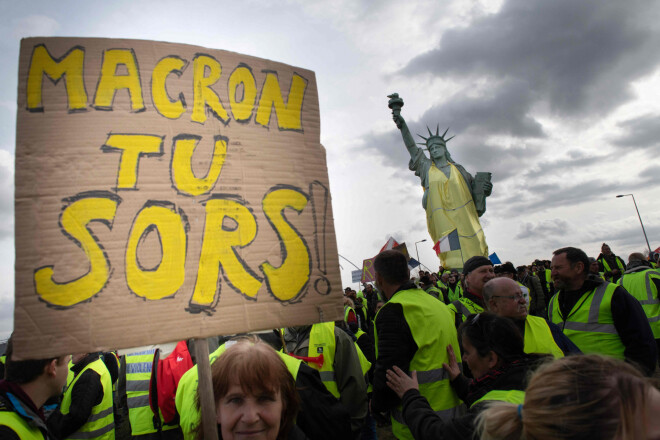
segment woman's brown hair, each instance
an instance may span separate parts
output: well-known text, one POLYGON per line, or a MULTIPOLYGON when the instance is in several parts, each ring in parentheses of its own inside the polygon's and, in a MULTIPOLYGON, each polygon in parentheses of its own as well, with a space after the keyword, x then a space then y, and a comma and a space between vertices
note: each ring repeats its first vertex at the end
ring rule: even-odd
MULTIPOLYGON (((295 387, 295 381, 284 362, 273 348, 256 337, 251 336, 227 342, 229 346, 211 366, 212 384, 216 405, 222 397, 226 395, 233 381, 238 381, 244 391, 253 394, 264 392, 275 393, 279 391, 283 405, 280 427, 277 440, 285 440, 294 425, 295 418, 299 408, 299 397, 295 387)), ((202 434, 204 429, 199 429, 198 434, 202 434)))
POLYGON ((571 356, 556 360, 539 368, 530 381, 523 406, 501 402, 494 403, 477 417, 476 424, 482 440, 507 439, 527 439, 544 440, 548 439, 573 440, 592 438, 626 440, 644 438, 645 401, 653 383, 632 366, 622 361, 597 355, 571 356))

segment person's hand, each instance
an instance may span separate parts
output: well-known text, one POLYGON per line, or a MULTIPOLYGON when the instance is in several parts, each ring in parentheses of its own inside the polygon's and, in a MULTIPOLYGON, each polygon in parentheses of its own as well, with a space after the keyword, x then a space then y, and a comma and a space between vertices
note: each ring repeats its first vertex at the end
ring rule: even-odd
POLYGON ((487 181, 483 183, 484 194, 488 196, 489 195, 492 193, 493 184, 490 182, 487 181))
POLYGON ((443 363, 443 367, 449 375, 451 380, 453 380, 461 374, 461 372, 458 364, 456 358, 452 345, 447 345, 447 352, 449 360, 449 364, 443 363))
POLYGON ((392 369, 388 369, 386 373, 387 385, 401 398, 409 389, 419 389, 416 371, 412 371, 410 377, 398 367, 394 365, 392 369))
POLYGON ((403 124, 405 123, 405 121, 403 117, 399 114, 397 114, 393 112, 393 119, 398 129, 401 129, 403 124))

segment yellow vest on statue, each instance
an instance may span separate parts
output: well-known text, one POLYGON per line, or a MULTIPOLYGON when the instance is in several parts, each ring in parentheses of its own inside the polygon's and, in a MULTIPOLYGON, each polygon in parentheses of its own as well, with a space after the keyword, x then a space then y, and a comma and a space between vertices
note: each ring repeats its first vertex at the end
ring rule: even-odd
POLYGON ((449 179, 433 163, 429 170, 428 181, 429 187, 426 200, 427 227, 434 244, 457 228, 461 249, 444 252, 439 254, 440 261, 443 267, 456 268, 463 268, 464 261, 473 256, 481 255, 488 258, 488 249, 485 238, 473 200, 471 191, 460 172, 454 165, 450 163, 450 175, 449 179))

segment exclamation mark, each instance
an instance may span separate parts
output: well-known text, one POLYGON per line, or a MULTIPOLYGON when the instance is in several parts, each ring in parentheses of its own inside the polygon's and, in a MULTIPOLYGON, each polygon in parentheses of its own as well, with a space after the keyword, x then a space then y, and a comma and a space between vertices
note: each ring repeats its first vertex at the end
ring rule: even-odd
POLYGON ((314 223, 314 236, 316 256, 316 264, 317 268, 323 275, 314 280, 314 288, 316 292, 322 295, 326 295, 330 293, 331 289, 330 283, 324 275, 327 275, 326 256, 326 226, 328 211, 329 191, 320 181, 313 181, 310 185, 310 196, 312 203, 312 208, 314 223))

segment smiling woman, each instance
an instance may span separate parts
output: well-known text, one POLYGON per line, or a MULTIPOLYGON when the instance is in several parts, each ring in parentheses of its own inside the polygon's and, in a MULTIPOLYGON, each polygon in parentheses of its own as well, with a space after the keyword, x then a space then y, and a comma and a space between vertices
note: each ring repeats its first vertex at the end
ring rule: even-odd
MULTIPOLYGON (((212 366, 212 380, 216 409, 219 440, 236 440, 247 438, 254 440, 280 440, 289 439, 299 404, 299 400, 293 378, 279 355, 269 346, 257 339, 250 338, 241 340, 228 347, 224 353, 212 366)), ((198 439, 203 438, 203 429, 199 429, 198 439)))

